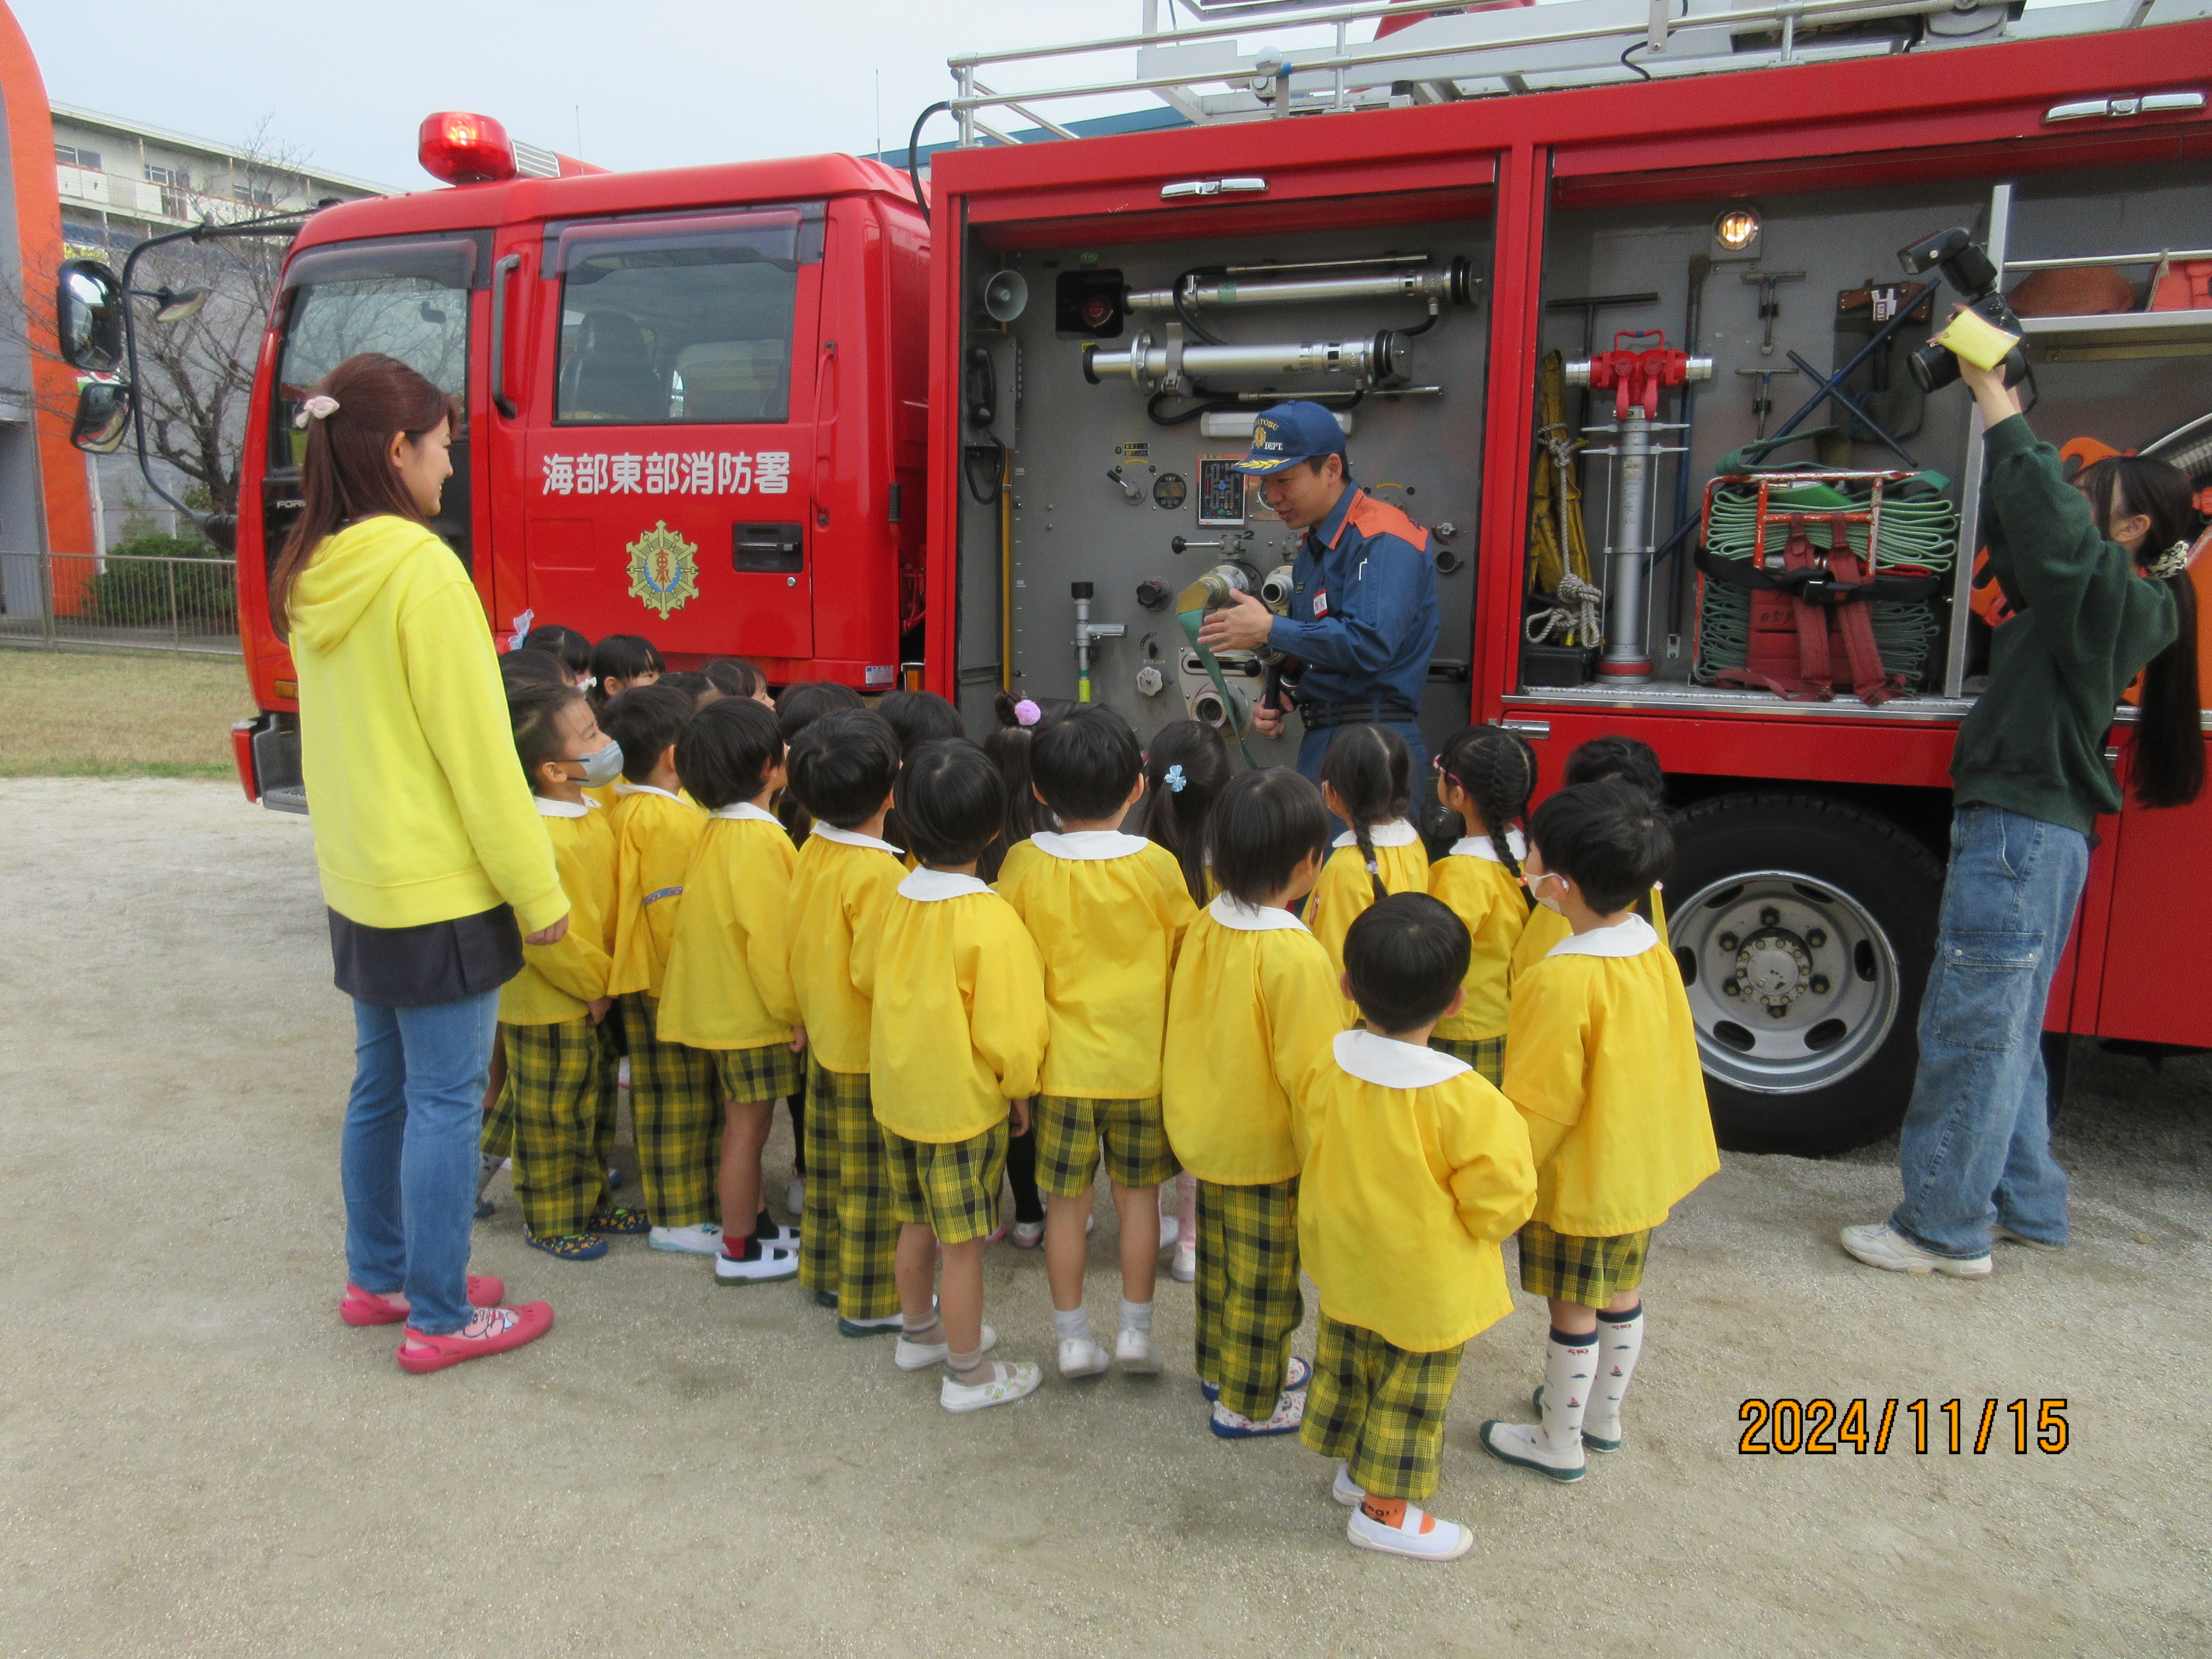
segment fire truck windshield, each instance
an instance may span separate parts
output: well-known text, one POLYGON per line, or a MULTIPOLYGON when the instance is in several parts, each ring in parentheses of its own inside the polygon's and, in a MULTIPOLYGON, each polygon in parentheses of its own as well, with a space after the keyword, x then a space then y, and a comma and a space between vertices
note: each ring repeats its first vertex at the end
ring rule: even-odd
POLYGON ((679 423, 782 423, 787 417, 802 219, 796 210, 773 210, 641 224, 573 226, 561 232, 557 258, 562 302, 557 419, 563 423, 652 425, 679 423))

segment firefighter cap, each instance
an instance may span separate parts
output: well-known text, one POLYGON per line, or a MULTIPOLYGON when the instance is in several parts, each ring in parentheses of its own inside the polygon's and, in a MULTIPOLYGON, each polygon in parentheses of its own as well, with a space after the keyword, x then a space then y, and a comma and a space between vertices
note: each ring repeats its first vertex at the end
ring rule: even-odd
POLYGON ((1253 476, 1270 476, 1303 460, 1346 453, 1346 436, 1334 415, 1318 403, 1291 401, 1273 405, 1255 420, 1250 452, 1245 459, 1233 464, 1236 470, 1253 476))

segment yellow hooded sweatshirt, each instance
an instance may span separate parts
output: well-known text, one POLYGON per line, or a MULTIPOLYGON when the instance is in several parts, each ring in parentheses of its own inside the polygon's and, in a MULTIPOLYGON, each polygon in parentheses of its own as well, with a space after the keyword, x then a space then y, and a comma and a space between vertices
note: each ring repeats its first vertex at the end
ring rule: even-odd
POLYGON ((495 649, 479 598, 457 557, 429 529, 393 515, 378 515, 343 529, 317 546, 295 586, 290 607, 290 642, 299 687, 302 766, 325 898, 333 910, 362 926, 394 929, 468 917, 509 903, 525 934, 545 929, 568 912, 550 845, 514 747, 495 649))

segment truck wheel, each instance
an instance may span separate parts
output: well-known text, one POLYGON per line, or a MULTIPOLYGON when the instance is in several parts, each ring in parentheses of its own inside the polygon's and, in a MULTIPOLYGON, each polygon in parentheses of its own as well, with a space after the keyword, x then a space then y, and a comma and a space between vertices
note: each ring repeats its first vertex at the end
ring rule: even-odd
POLYGON ((1694 1019, 1717 1139, 1729 1150, 1814 1156, 1838 1152, 1881 1139, 1903 1119, 1917 1064, 1917 1011, 1933 957, 1944 871, 1922 843, 1885 818, 1851 805, 1808 795, 1753 793, 1717 797, 1693 805, 1676 820, 1678 856, 1666 889, 1668 933, 1694 1019))

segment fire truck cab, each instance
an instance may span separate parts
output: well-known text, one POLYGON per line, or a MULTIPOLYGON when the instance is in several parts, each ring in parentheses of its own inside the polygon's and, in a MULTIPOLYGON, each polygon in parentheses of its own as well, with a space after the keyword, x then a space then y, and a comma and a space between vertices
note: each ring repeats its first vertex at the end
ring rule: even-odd
POLYGON ((501 643, 535 622, 649 635, 675 667, 729 653, 752 659, 778 684, 814 678, 889 690, 904 658, 919 658, 925 468, 927 226, 904 179, 872 162, 835 155, 626 174, 520 175, 495 125, 457 117, 477 138, 455 163, 430 143, 441 116, 426 124, 425 158, 466 183, 328 209, 310 219, 291 249, 255 379, 238 529, 240 605, 246 665, 261 715, 235 732, 242 781, 267 805, 302 810, 290 658, 267 617, 266 578, 298 507, 299 399, 337 362, 361 351, 388 352, 431 377, 463 410, 438 531, 469 568, 501 643))
MULTIPOLYGON (((1886 1133, 1906 1106, 1949 827, 1948 755, 1985 663, 1990 629, 1972 600, 1981 466, 1979 421, 1963 391, 1919 391, 1907 361, 1964 295, 1899 263, 1899 251, 1953 227, 1990 258, 2006 292, 2034 273, 2109 268, 2123 297, 2087 313, 2030 317, 2038 433, 2166 454, 2211 484, 2212 216, 2212 9, 2197 0, 2013 10, 1906 1, 1652 7, 1569 0, 1538 9, 1452 9, 1350 45, 1347 27, 1390 9, 1197 6, 1197 21, 1039 53, 986 53, 953 60, 964 145, 936 154, 927 679, 983 728, 1000 689, 1106 702, 1146 733, 1175 719, 1212 719, 1272 765, 1292 763, 1299 725, 1270 744, 1249 724, 1268 666, 1255 657, 1203 662, 1178 624, 1176 595, 1206 575, 1272 598, 1297 546, 1228 462, 1244 451, 1256 410, 1285 397, 1322 399, 1345 424, 1355 482, 1427 526, 1443 620, 1420 714, 1431 749, 1471 720, 1504 722, 1532 740, 1547 792, 1575 744, 1605 732, 1632 734, 1657 750, 1680 816, 1666 908, 1724 1142, 1746 1150, 1838 1151, 1886 1133), (1893 696, 1791 698, 1743 679, 1752 597, 1715 567, 1749 552, 1745 488, 1705 497, 1725 457, 1787 427, 1816 436, 1769 461, 1889 477, 1878 563, 1904 583, 1870 617, 1893 696), (1167 131, 985 145, 1001 105, 1048 123, 1054 100, 1118 88, 1157 91, 1188 124, 1167 131), (1680 354, 1643 414, 1587 366, 1613 350, 1680 354), (1312 46, 1245 48, 1257 9, 1322 28, 1312 46), (1587 546, 1586 592, 1537 573, 1545 541, 1587 546), (1085 80, 1072 59, 1133 53, 1135 76, 1085 80)), ((2092 876, 2048 1013, 2052 1032, 2212 1047, 2212 1006, 2197 972, 2172 974, 2170 943, 2212 931, 2212 887, 2189 872, 2212 831, 2211 795, 2186 810, 2127 810, 2100 825, 2092 876)), ((2124 779, 2130 710, 2120 710, 2111 751, 2124 779)))

